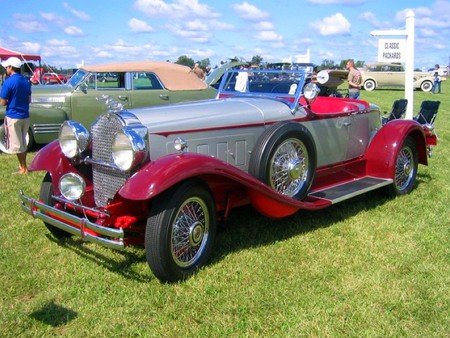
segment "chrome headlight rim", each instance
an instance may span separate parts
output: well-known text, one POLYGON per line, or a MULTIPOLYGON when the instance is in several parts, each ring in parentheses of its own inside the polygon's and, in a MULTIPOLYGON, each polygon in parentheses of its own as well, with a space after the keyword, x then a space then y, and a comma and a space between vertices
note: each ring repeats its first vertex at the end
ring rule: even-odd
POLYGON ((309 100, 313 100, 318 97, 319 93, 320 93, 320 89, 317 84, 310 82, 304 86, 303 93, 305 99, 309 100))
POLYGON ((61 194, 64 198, 70 201, 75 201, 80 199, 84 195, 86 187, 86 183, 82 177, 75 173, 71 172, 65 174, 60 178, 58 186, 61 194))
POLYGON ((71 159, 80 156, 80 154, 86 150, 89 142, 89 133, 87 129, 81 124, 75 121, 68 120, 63 122, 60 128, 58 136, 59 145, 61 150, 66 157, 71 159))
POLYGON ((146 144, 144 138, 135 130, 131 128, 124 128, 117 132, 114 138, 111 146, 112 152, 112 158, 116 167, 122 171, 128 171, 132 170, 141 164, 146 159, 146 144))

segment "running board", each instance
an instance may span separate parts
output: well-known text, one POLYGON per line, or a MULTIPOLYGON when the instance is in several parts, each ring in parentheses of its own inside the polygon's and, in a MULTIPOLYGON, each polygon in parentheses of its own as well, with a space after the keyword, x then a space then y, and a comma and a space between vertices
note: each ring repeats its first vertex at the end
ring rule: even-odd
POLYGON ((327 200, 334 204, 351 198, 364 193, 374 190, 393 183, 393 179, 384 179, 367 176, 362 178, 340 184, 320 190, 311 192, 307 197, 313 197, 319 199, 327 200))

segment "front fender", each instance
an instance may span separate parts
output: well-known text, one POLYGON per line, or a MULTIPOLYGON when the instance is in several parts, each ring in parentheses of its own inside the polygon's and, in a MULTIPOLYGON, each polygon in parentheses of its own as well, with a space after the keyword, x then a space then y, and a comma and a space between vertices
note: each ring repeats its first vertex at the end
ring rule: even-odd
POLYGON ((44 171, 49 172, 55 185, 55 190, 57 187, 57 183, 62 175, 69 172, 76 172, 78 171, 64 155, 61 151, 59 145, 58 140, 54 140, 54 141, 48 144, 38 151, 29 166, 29 171, 44 171))
POLYGON ((415 141, 418 153, 418 161, 420 164, 427 165, 426 139, 422 126, 413 120, 393 120, 383 126, 377 133, 372 140, 366 152, 365 157, 367 161, 367 175, 385 178, 393 178, 395 169, 396 159, 403 143, 408 136, 411 136, 415 141))

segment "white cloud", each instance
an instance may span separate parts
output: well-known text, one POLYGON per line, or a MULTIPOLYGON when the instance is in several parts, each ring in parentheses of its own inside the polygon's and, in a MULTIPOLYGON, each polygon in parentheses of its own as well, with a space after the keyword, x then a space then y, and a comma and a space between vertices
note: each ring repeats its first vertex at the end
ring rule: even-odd
POLYGON ((128 25, 133 32, 140 33, 152 32, 155 30, 149 24, 144 21, 134 18, 133 18, 128 21, 128 25))
POLYGON ((363 3, 367 1, 365 0, 308 0, 307 2, 314 4, 323 5, 358 5, 363 3))
POLYGON ((41 17, 52 25, 56 25, 60 27, 63 27, 67 25, 67 20, 61 16, 55 13, 51 12, 40 12, 41 17))
POLYGON ((178 18, 193 17, 214 18, 220 16, 220 14, 216 12, 209 6, 204 4, 200 4, 197 0, 176 0, 171 3, 169 3, 163 0, 136 0, 134 4, 134 8, 148 16, 154 18, 178 18))
POLYGON ((274 28, 274 24, 273 26, 272 22, 266 21, 263 21, 256 23, 252 26, 257 30, 273 30, 274 28))
POLYGON ((192 21, 188 21, 185 25, 186 29, 194 31, 206 31, 208 30, 208 26, 204 21, 198 20, 194 20, 192 21))
POLYGON ((14 28, 27 33, 42 32, 49 31, 48 27, 37 21, 33 15, 14 14, 12 17, 13 24, 14 28))
POLYGON ((204 43, 208 42, 211 38, 212 34, 209 30, 203 31, 195 30, 191 30, 184 26, 176 25, 169 25, 171 26, 167 26, 167 29, 173 33, 175 35, 181 38, 188 40, 192 42, 204 43))
POLYGON ((248 3, 248 2, 245 1, 241 4, 236 4, 232 6, 235 11, 238 15, 244 19, 253 21, 257 21, 265 19, 269 17, 269 13, 261 10, 255 6, 248 3))
POLYGON ((89 21, 90 20, 90 16, 84 12, 76 10, 71 7, 70 6, 67 2, 63 2, 63 7, 65 8, 74 15, 81 20, 85 21, 89 21))
POLYGON ((336 14, 324 18, 323 20, 313 22, 309 25, 317 29, 318 27, 320 35, 326 35, 324 36, 332 35, 336 35, 349 34, 351 26, 350 22, 346 19, 342 13, 336 13, 336 14))
POLYGON ((64 32, 69 35, 74 36, 80 36, 84 34, 82 29, 79 28, 75 26, 71 26, 64 28, 64 32))
POLYGON ((23 49, 20 49, 28 53, 34 54, 38 54, 40 51, 41 47, 39 43, 33 42, 23 42, 22 45, 23 45, 23 49))
POLYGON ((282 39, 282 37, 275 32, 273 31, 261 31, 256 35, 256 39, 263 41, 281 41, 282 39))

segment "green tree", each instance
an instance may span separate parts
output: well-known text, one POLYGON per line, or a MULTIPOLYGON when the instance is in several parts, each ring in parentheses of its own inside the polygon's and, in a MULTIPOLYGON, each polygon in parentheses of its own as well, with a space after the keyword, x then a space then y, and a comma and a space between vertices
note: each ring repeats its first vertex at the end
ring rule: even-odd
POLYGON ((179 56, 176 62, 174 63, 187 66, 191 68, 193 68, 195 63, 193 59, 186 56, 187 55, 181 55, 183 56, 179 56))
POLYGON ((209 58, 206 58, 202 60, 197 62, 200 65, 198 66, 204 70, 206 70, 207 67, 210 66, 210 62, 209 58))
POLYGON ((334 62, 334 60, 324 59, 321 64, 322 65, 317 66, 318 70, 329 69, 335 68, 336 66, 334 62))
POLYGON ((262 64, 263 61, 263 57, 259 56, 260 55, 256 55, 254 56, 253 56, 251 61, 252 65, 258 65, 258 66, 262 64))

